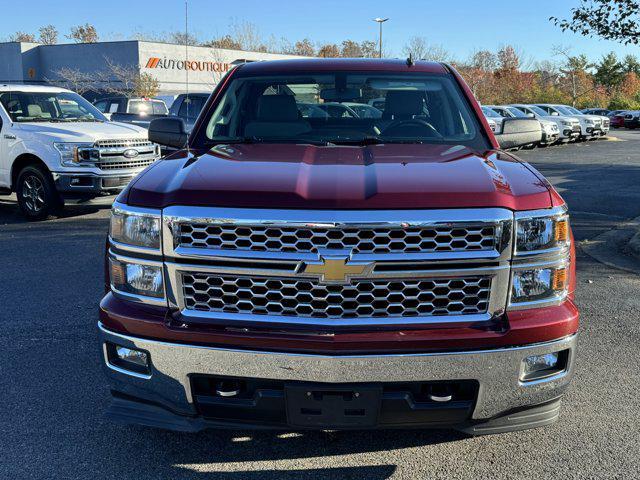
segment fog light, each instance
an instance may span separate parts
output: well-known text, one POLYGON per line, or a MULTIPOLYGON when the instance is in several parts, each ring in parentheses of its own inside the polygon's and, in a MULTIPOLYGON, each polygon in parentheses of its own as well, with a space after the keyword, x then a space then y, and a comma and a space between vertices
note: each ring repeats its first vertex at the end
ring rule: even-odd
POLYGON ((569 350, 562 350, 564 351, 555 352, 539 355, 534 355, 526 357, 522 363, 520 377, 520 381, 529 381, 536 380, 552 376, 562 372, 566 370, 569 350))
POLYGON ((144 352, 138 350, 126 348, 127 347, 116 346, 116 354, 119 359, 125 362, 132 363, 147 368, 147 354, 144 352))
POLYGON ((148 375, 150 372, 150 367, 149 356, 147 352, 110 343, 106 343, 107 359, 110 365, 135 373, 148 375))

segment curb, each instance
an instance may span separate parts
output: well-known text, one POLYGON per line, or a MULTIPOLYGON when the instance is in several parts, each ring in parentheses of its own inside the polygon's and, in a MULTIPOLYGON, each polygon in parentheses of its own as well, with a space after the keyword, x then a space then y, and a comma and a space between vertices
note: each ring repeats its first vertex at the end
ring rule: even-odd
POLYGON ((592 239, 582 241, 578 243, 580 250, 597 261, 611 267, 640 275, 640 216, 623 223, 616 228, 608 231, 592 239))
POLYGON ((631 254, 632 254, 639 259, 640 259, 640 229, 638 229, 638 230, 635 234, 630 240, 628 244, 628 247, 631 254))

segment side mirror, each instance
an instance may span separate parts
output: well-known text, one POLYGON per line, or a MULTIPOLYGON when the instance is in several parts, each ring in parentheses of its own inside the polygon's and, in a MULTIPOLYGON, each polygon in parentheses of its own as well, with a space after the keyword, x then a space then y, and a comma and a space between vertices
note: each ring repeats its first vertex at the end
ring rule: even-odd
POLYGON ((180 149, 186 145, 188 139, 188 135, 185 124, 182 118, 172 117, 163 117, 151 121, 149 125, 148 134, 149 141, 165 146, 180 149))
POLYGON ((559 113, 554 111, 552 111, 551 114, 551 116, 559 116, 559 113))
POLYGON ((532 113, 527 113, 526 116, 530 118, 535 118, 535 115, 532 113))
POLYGON ((542 131, 540 122, 535 119, 513 118, 503 119, 501 134, 494 135, 499 143, 501 149, 511 149, 537 143, 541 141, 542 137, 542 131))

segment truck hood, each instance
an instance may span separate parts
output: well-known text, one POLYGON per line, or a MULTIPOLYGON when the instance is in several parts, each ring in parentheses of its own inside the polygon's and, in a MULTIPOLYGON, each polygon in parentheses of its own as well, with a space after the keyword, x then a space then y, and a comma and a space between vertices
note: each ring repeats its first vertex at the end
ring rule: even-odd
POLYGON ((516 210, 547 208, 552 204, 548 184, 534 169, 506 153, 493 151, 480 154, 462 146, 404 144, 365 146, 319 146, 280 144, 245 144, 239 145, 219 145, 205 152, 179 152, 152 165, 123 192, 119 199, 133 205, 160 209, 172 205, 187 205, 270 208, 355 209, 395 209, 487 207, 504 207, 516 210))
POLYGON ((82 122, 54 123, 38 122, 36 123, 18 123, 14 124, 20 131, 29 133, 35 136, 45 136, 50 137, 52 141, 69 142, 93 142, 97 140, 114 139, 120 139, 147 138, 148 134, 146 129, 128 124, 109 122, 82 122))

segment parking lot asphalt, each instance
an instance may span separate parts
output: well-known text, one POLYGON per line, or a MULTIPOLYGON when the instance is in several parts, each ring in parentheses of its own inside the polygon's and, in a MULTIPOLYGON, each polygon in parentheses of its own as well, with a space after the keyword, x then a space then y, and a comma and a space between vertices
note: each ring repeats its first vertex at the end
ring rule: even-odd
MULTIPOLYGON (((552 427, 500 435, 472 438, 449 431, 391 431, 290 433, 210 431, 198 434, 184 434, 110 424, 101 417, 110 399, 101 369, 96 329, 97 305, 102 293, 102 257, 109 210, 105 207, 71 206, 63 218, 35 224, 22 221, 13 197, 0 198, 0 478, 15 479, 157 479, 161 478, 226 479, 300 478, 321 479, 462 478, 637 478, 640 474, 640 361, 640 276, 602 265, 579 251, 577 301, 583 314, 575 379, 564 401, 562 418, 552 427)), ((615 141, 600 141, 519 152, 555 185, 570 205, 574 230, 579 244, 640 214, 640 131, 614 132, 615 141)))

